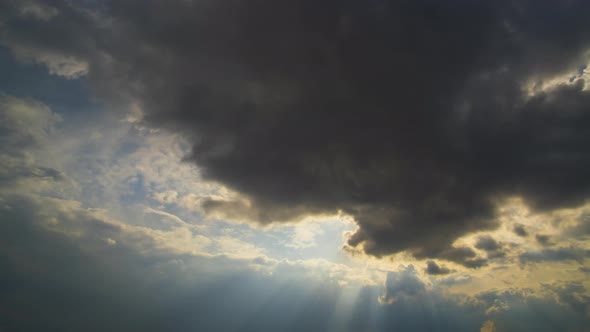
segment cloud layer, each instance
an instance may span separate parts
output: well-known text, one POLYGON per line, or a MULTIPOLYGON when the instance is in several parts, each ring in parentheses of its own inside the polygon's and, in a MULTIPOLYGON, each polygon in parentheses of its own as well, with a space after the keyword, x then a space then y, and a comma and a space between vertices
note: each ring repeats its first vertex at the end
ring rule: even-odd
POLYGON ((311 214, 333 214, 340 210, 354 217, 360 228, 348 239, 348 245, 378 257, 407 250, 418 257, 442 258, 476 268, 484 263, 468 248, 456 248, 451 245, 462 234, 496 227, 497 206, 507 197, 520 196, 534 212, 581 205, 590 193, 590 155, 586 152, 590 137, 590 93, 585 85, 590 33, 588 1, 543 2, 524 0, 488 3, 468 1, 314 1, 308 0, 248 1, 216 1, 109 1, 78 4, 56 0, 51 8, 26 10, 17 2, 8 2, 1 16, 0 40, 23 60, 46 64, 51 72, 68 77, 86 75, 96 94, 110 105, 132 104, 142 110, 146 124, 184 134, 194 145, 187 159, 199 166, 205 178, 217 181, 241 194, 236 200, 207 199, 202 202, 205 213, 231 219, 245 219, 264 224, 300 219, 311 214))

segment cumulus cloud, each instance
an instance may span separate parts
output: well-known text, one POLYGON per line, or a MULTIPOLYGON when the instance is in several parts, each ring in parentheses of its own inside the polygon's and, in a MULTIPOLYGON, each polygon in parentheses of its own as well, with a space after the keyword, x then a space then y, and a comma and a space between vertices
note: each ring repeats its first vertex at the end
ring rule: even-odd
MULTIPOLYGON (((481 2, 388 1, 380 2, 288 0, 272 1, 154 1, 149 4, 133 0, 75 3, 67 1, 54 2, 61 19, 28 21, 28 30, 18 29, 25 18, 15 14, 21 7, 8 5, 0 18, 0 39, 19 56, 35 59, 60 76, 75 77, 85 74, 96 94, 111 104, 129 102, 140 106, 147 124, 183 134, 192 142, 192 151, 185 159, 199 165, 206 179, 217 181, 240 193, 244 201, 203 200, 205 212, 230 219, 246 218, 262 224, 300 219, 310 214, 334 214, 340 210, 353 216, 360 226, 347 243, 377 257, 407 250, 419 257, 443 258, 457 238, 470 232, 495 227, 496 206, 507 196, 520 196, 535 212, 582 205, 590 191, 588 135, 590 95, 579 68, 586 63, 590 30, 586 14, 590 6, 586 0, 541 3, 532 0, 481 2), (554 84, 554 78, 565 75, 565 80, 554 84)), ((481 266, 486 262, 475 258, 464 265, 481 266)))

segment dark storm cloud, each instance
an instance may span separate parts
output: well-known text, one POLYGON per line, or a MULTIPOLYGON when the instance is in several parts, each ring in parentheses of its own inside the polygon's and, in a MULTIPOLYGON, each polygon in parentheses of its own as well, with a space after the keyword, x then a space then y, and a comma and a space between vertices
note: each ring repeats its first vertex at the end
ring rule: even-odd
MULTIPOLYGON (((419 257, 448 258, 454 239, 471 231, 493 228, 496 203, 506 196, 521 195, 532 210, 543 210, 580 205, 590 194, 590 156, 586 150, 590 140, 590 92, 584 89, 584 54, 590 45, 589 1, 582 0, 560 1, 505 0, 490 2, 461 0, 453 1, 409 0, 387 1, 286 0, 270 1, 127 1, 49 2, 57 9, 46 19, 19 14, 19 2, 7 2, 1 14, 0 40, 18 55, 59 69, 62 64, 71 73, 88 64, 88 81, 109 106, 131 101, 142 108, 149 124, 182 133, 195 143, 188 159, 200 167, 206 179, 216 180, 241 193, 247 201, 205 201, 204 210, 214 215, 247 219, 262 223, 295 219, 311 213, 332 213, 341 210, 354 216, 360 227, 347 243, 377 257, 406 250, 419 257), (548 90, 541 90, 543 80, 566 73, 563 84, 548 90), (529 96, 528 85, 532 86, 535 96, 529 96)), ((468 267, 482 266, 486 260, 474 257, 455 259, 468 267)))

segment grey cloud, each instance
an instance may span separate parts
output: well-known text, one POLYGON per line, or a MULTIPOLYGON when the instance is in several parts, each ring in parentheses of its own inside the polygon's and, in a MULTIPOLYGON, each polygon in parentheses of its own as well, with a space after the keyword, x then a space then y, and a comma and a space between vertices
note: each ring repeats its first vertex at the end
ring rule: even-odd
MULTIPOLYGON (((99 241, 99 237, 87 237, 83 245, 59 232, 48 231, 43 225, 49 218, 59 216, 44 213, 36 201, 26 196, 4 197, 1 212, 0 277, 3 296, 0 300, 0 328, 13 331, 58 330, 67 331, 84 330, 95 331, 106 330, 134 330, 149 327, 149 317, 157 311, 147 303, 153 300, 143 296, 148 289, 139 286, 148 280, 139 274, 146 267, 139 257, 131 257, 123 247, 109 247, 99 241), (116 274, 104 273, 120 265, 129 267, 124 270, 116 268, 116 274)), ((77 222, 84 224, 86 220, 77 215, 77 222)))
POLYGON ((426 270, 425 270, 427 274, 434 275, 443 275, 451 273, 453 271, 448 268, 444 266, 439 266, 436 262, 432 261, 428 261, 427 264, 426 270))
POLYGON ((560 247, 562 248, 550 249, 545 249, 538 251, 534 251, 525 253, 520 255, 520 259, 521 263, 536 262, 544 262, 567 261, 575 261, 581 264, 590 256, 590 250, 583 249, 571 247, 560 247))
MULTIPOLYGON (((195 143, 188 160, 197 163, 206 179, 218 181, 241 193, 249 204, 228 209, 216 208, 227 203, 209 202, 207 207, 218 214, 232 210, 264 224, 295 219, 311 213, 334 213, 341 210, 354 216, 360 227, 347 243, 377 257, 406 250, 418 257, 444 258, 456 238, 469 232, 495 227, 495 204, 505 196, 520 195, 535 212, 583 204, 590 192, 590 157, 587 152, 590 96, 582 76, 542 92, 541 82, 564 72, 578 75, 590 37, 587 1, 543 2, 528 0, 484 2, 461 1, 321 1, 301 0, 257 1, 140 1, 136 0, 92 2, 53 1, 60 19, 30 20, 18 16, 10 1, 0 15, 0 40, 8 47, 52 68, 53 59, 68 59, 88 65, 87 81, 108 106, 132 101, 145 112, 148 124, 181 133, 195 143), (524 86, 530 83, 538 88, 532 98, 524 86)), ((473 257, 459 263, 475 267, 485 264, 484 259, 473 257)))
POLYGON ((528 232, 526 230, 523 225, 515 225, 514 229, 514 233, 521 237, 525 237, 528 236, 528 232))
MULTIPOLYGON (((478 294, 473 299, 446 294, 436 288, 432 289, 426 287, 418 278, 415 269, 407 268, 403 270, 389 273, 385 291, 386 295, 394 296, 395 301, 383 307, 384 316, 380 321, 383 330, 416 331, 477 331, 487 320, 492 320, 499 331, 546 331, 583 329, 589 322, 585 311, 589 302, 584 289, 579 283, 558 283, 544 286, 551 294, 541 294, 528 289, 493 290, 478 294), (559 297, 557 302, 553 295, 559 297), (432 315, 438 318, 431 320, 432 315)), ((463 282, 470 278, 457 276, 447 278, 450 285, 463 282)))
POLYGON ((505 257, 506 253, 502 250, 504 246, 503 244, 496 241, 495 239, 488 235, 479 237, 475 245, 476 248, 482 250, 486 251, 488 259, 492 259, 501 258, 505 257))
POLYGON ((566 234, 570 236, 579 237, 585 237, 589 235, 590 235, 590 211, 584 211, 578 216, 577 220, 578 224, 577 225, 566 230, 566 234))
POLYGON ((453 247, 439 252, 433 253, 427 253, 429 252, 420 253, 419 256, 427 257, 431 256, 435 256, 439 258, 451 261, 462 265, 469 268, 478 268, 487 265, 487 260, 484 258, 478 257, 476 252, 472 249, 467 247, 453 247))
POLYGON ((488 264, 488 260, 487 259, 479 258, 477 259, 467 260, 461 263, 466 267, 475 269, 476 268, 480 268, 487 265, 488 264))
POLYGON ((388 272, 386 280, 385 293, 383 300, 387 302, 394 302, 400 297, 413 297, 418 295, 425 291, 426 288, 424 283, 417 277, 415 268, 411 265, 399 272, 388 272))
POLYGON ((582 283, 576 282, 570 282, 568 283, 556 283, 552 284, 544 285, 546 289, 548 289, 555 293, 558 297, 559 301, 572 307, 573 309, 581 314, 586 315, 590 313, 590 296, 586 295, 586 289, 582 283))
POLYGON ((555 301, 551 295, 539 296, 530 290, 524 289, 509 289, 502 291, 491 291, 480 294, 477 297, 487 306, 488 316, 495 322, 498 331, 523 331, 527 330, 542 331, 552 331, 566 329, 580 329, 587 324, 589 318, 567 303, 562 303, 555 301))
POLYGON ((487 235, 489 236, 485 236, 479 237, 476 243, 475 247, 482 250, 489 251, 495 251, 500 249, 501 245, 494 239, 491 236, 487 235))
POLYGON ((542 245, 544 246, 550 244, 550 236, 546 235, 539 234, 535 235, 535 239, 542 245))

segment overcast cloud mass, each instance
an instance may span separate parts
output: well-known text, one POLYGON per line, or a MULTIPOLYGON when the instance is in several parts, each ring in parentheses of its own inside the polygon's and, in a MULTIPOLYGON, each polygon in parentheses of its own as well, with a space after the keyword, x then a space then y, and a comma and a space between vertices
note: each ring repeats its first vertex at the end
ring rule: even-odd
POLYGON ((367 0, 45 0, 0 0, 0 331, 60 330, 167 331, 589 331, 590 314, 590 90, 585 82, 590 76, 590 2, 583 0, 367 0))

